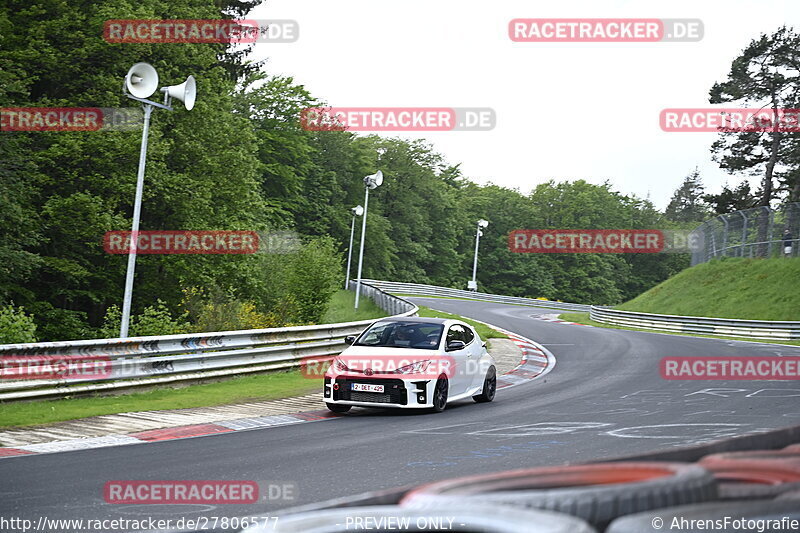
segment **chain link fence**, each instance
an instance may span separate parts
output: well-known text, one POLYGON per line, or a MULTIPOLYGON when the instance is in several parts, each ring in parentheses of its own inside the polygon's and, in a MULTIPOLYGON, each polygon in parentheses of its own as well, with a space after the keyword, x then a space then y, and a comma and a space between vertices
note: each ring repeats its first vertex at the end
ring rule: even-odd
POLYGON ((700 264, 719 257, 800 257, 800 202, 785 204, 775 209, 764 206, 721 215, 704 223, 692 232, 700 237, 697 241, 703 243, 701 247, 692 252, 692 265, 700 264))

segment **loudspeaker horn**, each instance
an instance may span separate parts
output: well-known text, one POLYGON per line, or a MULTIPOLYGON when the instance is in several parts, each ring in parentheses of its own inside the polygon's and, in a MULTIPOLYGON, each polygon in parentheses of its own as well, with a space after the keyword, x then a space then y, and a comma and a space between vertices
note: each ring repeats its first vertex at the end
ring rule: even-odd
POLYGON ((154 67, 147 63, 137 63, 130 68, 125 79, 125 85, 128 92, 133 96, 139 98, 146 98, 153 94, 158 87, 158 75, 154 67))
POLYGON ((370 189, 373 189, 379 186, 383 183, 383 175, 382 171, 378 170, 375 174, 368 176, 364 178, 365 183, 369 186, 370 189))
POLYGON ((183 102, 187 110, 191 110, 194 106, 196 98, 196 84, 195 79, 191 74, 183 84, 160 88, 161 91, 167 93, 172 98, 177 99, 183 102))

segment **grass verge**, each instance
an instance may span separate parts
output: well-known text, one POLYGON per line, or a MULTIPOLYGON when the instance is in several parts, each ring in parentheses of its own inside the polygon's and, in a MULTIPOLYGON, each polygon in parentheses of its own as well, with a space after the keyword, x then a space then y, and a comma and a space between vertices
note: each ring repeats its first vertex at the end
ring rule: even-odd
POLYGON ((560 319, 572 322, 609 329, 616 329, 642 332, 667 334, 684 336, 710 338, 714 339, 744 341, 763 343, 793 345, 800 346, 800 341, 786 340, 770 340, 760 339, 756 340, 747 338, 685 333, 655 330, 637 328, 613 325, 597 322, 589 318, 589 313, 563 313, 559 315, 560 319))
POLYGON ((664 282, 616 308, 621 310, 665 314, 759 320, 788 321, 800 321, 800 292, 795 288, 800 277, 800 258, 745 259, 741 258, 725 258, 698 265, 682 271, 664 282))
POLYGON ((332 323, 357 321, 375 319, 387 316, 387 313, 378 307, 370 298, 362 296, 359 301, 359 308, 354 310, 355 295, 355 291, 344 290, 340 290, 332 297, 327 311, 323 319, 322 323, 332 323))
MULTIPOLYGON (((138 411, 152 411, 198 407, 205 407, 284 398, 306 394, 319 390, 320 385, 317 381, 304 378, 298 370, 245 376, 213 383, 190 385, 176 388, 168 387, 111 396, 91 396, 76 398, 22 402, 0 403, 0 427, 20 427, 45 424, 88 417, 138 411)), ((367 320, 387 316, 370 298, 361 298, 358 311, 353 308, 355 295, 352 291, 340 290, 333 296, 323 322, 328 323, 367 320)))
POLYGON ((180 388, 163 388, 114 396, 99 396, 0 404, 0 427, 19 427, 44 424, 88 417, 137 411, 150 411, 213 406, 283 398, 305 394, 320 390, 320 382, 303 377, 299 371, 290 371, 240 377, 215 383, 192 385, 180 388))
POLYGON ((508 336, 483 324, 461 316, 432 309, 420 305, 418 315, 421 317, 442 318, 460 320, 474 327, 477 332, 483 340, 494 338, 508 338, 508 336))

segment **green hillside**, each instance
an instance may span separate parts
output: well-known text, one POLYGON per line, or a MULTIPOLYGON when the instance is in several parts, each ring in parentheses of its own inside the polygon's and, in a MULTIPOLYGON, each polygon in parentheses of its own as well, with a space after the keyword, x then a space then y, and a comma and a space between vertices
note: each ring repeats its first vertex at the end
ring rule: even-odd
POLYGON ((770 320, 800 320, 800 258, 782 259, 752 259, 726 258, 688 268, 630 301, 616 307, 622 310, 679 315, 770 320))

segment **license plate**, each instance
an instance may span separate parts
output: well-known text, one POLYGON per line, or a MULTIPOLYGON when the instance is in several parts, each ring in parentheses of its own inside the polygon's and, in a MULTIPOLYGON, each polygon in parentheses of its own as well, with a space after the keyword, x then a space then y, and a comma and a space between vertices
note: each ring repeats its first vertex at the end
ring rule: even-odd
POLYGON ((352 391, 367 392, 384 393, 384 386, 385 385, 352 383, 352 391))

